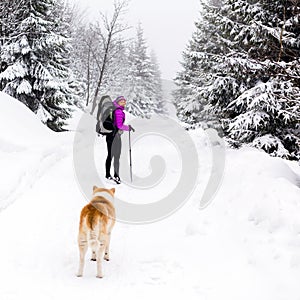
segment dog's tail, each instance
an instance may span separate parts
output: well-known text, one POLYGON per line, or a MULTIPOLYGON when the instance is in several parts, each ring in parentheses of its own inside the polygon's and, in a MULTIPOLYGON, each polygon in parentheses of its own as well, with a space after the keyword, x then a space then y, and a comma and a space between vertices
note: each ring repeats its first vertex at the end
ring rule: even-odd
POLYGON ((98 248, 103 241, 101 238, 99 242, 99 233, 101 237, 105 237, 107 233, 107 219, 108 211, 104 204, 98 203, 97 204, 93 204, 93 205, 97 211, 97 213, 92 213, 92 212, 87 215, 86 222, 89 229, 88 235, 89 237, 89 244, 90 248, 94 251, 97 251, 98 248))

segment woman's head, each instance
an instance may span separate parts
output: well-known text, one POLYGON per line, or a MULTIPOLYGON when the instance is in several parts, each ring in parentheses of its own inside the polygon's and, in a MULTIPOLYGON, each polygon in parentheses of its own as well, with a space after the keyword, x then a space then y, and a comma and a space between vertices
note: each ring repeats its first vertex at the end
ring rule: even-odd
POLYGON ((119 105, 125 107, 126 103, 126 100, 124 96, 120 96, 116 98, 115 102, 119 105))

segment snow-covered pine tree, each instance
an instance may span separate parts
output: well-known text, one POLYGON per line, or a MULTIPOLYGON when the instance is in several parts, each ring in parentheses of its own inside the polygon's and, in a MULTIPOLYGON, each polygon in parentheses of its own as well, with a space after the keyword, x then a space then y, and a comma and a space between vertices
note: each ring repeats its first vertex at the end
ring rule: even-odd
POLYGON ((84 35, 84 31, 77 31, 77 27, 78 29, 82 23, 84 13, 80 11, 76 4, 71 5, 71 3, 67 1, 63 0, 56 0, 57 2, 55 7, 58 15, 57 19, 61 19, 60 26, 58 31, 64 34, 68 39, 69 44, 68 47, 68 60, 69 74, 68 83, 72 96, 72 104, 80 108, 84 108, 84 103, 86 88, 86 86, 83 81, 83 77, 76 72, 78 70, 74 66, 76 63, 81 62, 82 58, 78 55, 76 57, 77 52, 75 50, 76 43, 77 41, 75 37, 79 34, 80 36, 84 35))
POLYGON ((165 102, 163 98, 162 85, 161 72, 160 70, 158 61, 155 53, 153 49, 150 54, 151 69, 150 69, 152 74, 151 79, 152 77, 152 92, 155 98, 154 99, 154 105, 155 105, 154 109, 154 113, 159 114, 166 114, 166 111, 165 102))
POLYGON ((224 0, 208 0, 208 2, 211 6, 216 7, 221 7, 222 5, 222 1, 224 0))
MULTIPOLYGON (((221 8, 203 4, 204 10, 203 19, 198 28, 199 34, 207 37, 207 44, 213 47, 204 47, 195 53, 198 64, 197 68, 200 83, 196 85, 201 97, 200 103, 205 103, 211 112, 217 115, 222 122, 225 133, 233 145, 238 146, 245 144, 261 148, 272 155, 293 159, 299 159, 300 155, 299 123, 300 117, 300 65, 299 61, 300 53, 300 31, 299 2, 284 0, 270 1, 262 0, 224 0, 221 8), (211 24, 216 28, 215 32, 203 33, 211 24), (200 58, 206 56, 209 62, 209 68, 206 69, 207 63, 200 58)), ((192 113, 197 114, 193 108, 192 113)))
MULTIPOLYGON (((10 55, 7 54, 4 46, 10 41, 11 37, 17 26, 20 21, 24 4, 23 1, 18 2, 14 1, 5 0, 0 2, 0 72, 3 72, 7 67, 9 63, 10 59, 10 55)), ((4 80, 0 78, 0 90, 3 90, 5 84, 4 80)))
POLYGON ((155 96, 152 86, 153 76, 150 58, 147 53, 147 47, 143 31, 140 23, 137 28, 137 34, 135 39, 129 49, 128 64, 128 73, 126 85, 126 89, 123 96, 127 97, 127 107, 128 111, 134 115, 142 117, 148 117, 154 112, 155 106, 155 96))
POLYGON ((213 68, 216 63, 213 58, 218 61, 219 57, 224 51, 223 41, 220 40, 219 29, 214 19, 219 7, 209 5, 205 2, 202 2, 203 12, 201 10, 201 17, 195 24, 196 29, 183 54, 182 69, 175 78, 175 82, 178 87, 174 94, 175 105, 177 109, 177 114, 180 120, 188 124, 188 128, 194 128, 201 125, 204 126, 216 119, 214 115, 211 111, 208 113, 210 101, 210 97, 203 97, 203 88, 208 85, 213 68))
POLYGON ((1 46, 3 46, 5 42, 10 36, 16 27, 19 19, 20 19, 20 15, 21 9, 20 9, 23 5, 23 1, 13 1, 5 0, 0 2, 0 18, 1 22, 0 23, 0 40, 1 46))
POLYGON ((230 103, 223 111, 221 116, 230 116, 224 123, 228 136, 236 145, 247 144, 263 149, 272 155, 293 159, 300 159, 300 132, 299 128, 300 114, 300 27, 300 6, 287 0, 273 1, 271 2, 262 0, 255 3, 251 1, 240 1, 236 4, 232 1, 226 1, 221 10, 220 24, 224 26, 224 32, 230 41, 235 44, 231 49, 231 53, 227 54, 224 60, 225 68, 231 72, 226 73, 236 79, 238 86, 238 93, 235 97, 230 99, 230 103), (224 16, 228 16, 229 22, 224 22, 224 16))
POLYGON ((1 56, 7 63, 7 68, 1 71, 0 76, 3 90, 14 97, 18 99, 30 108, 33 112, 37 113, 43 122, 53 130, 58 131, 63 130, 64 121, 70 116, 70 105, 72 101, 72 94, 68 84, 68 80, 70 72, 69 65, 69 42, 66 29, 68 25, 64 23, 60 12, 62 9, 62 2, 58 2, 53 0, 24 0, 19 3, 18 9, 15 13, 18 18, 15 27, 6 39, 1 49, 1 56))

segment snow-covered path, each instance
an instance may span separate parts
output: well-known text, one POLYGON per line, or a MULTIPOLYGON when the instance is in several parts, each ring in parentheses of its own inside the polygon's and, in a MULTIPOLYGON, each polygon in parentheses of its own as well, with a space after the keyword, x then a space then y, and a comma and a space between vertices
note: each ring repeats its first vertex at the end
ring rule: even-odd
MULTIPOLYGON (((32 143, 24 140, 19 148, 7 148, 8 143, 1 142, 0 160, 12 166, 12 174, 19 176, 25 169, 27 174, 20 186, 7 170, 1 169, 0 175, 2 182, 10 183, 10 190, 3 188, 0 204, 7 204, 7 191, 19 190, 11 204, 0 212, 0 234, 1 238, 0 263, 1 268, 0 283, 0 300, 87 299, 91 297, 106 299, 150 299, 167 297, 173 299, 203 299, 216 300, 223 299, 300 300, 300 287, 298 281, 300 273, 300 190, 297 185, 300 174, 300 168, 296 163, 270 158, 265 154, 254 149, 227 150, 226 167, 223 183, 214 201, 204 210, 197 209, 209 175, 211 159, 205 134, 200 130, 193 132, 192 136, 199 152, 200 170, 198 185, 189 201, 178 211, 162 221, 145 225, 131 225, 118 222, 112 235, 111 262, 104 262, 104 279, 97 279, 95 263, 86 258, 86 266, 83 278, 76 278, 78 253, 76 240, 80 210, 87 203, 80 191, 74 175, 72 151, 73 133, 58 134, 51 142, 46 143, 45 133, 39 134, 33 126, 30 130, 40 136, 40 142, 30 151, 32 143), (27 168, 20 167, 16 162, 24 162, 30 156, 27 168)), ((101 170, 105 145, 100 139, 95 147, 99 156, 98 166, 101 170)), ((122 185, 116 193, 132 193, 129 187, 122 185)), ((146 190, 144 196, 151 197, 151 191, 146 190)), ((18 106, 18 113, 23 115, 23 110, 18 106)), ((136 155, 136 163, 143 158, 136 155)), ((6 141, 10 135, 6 134, 6 141)))

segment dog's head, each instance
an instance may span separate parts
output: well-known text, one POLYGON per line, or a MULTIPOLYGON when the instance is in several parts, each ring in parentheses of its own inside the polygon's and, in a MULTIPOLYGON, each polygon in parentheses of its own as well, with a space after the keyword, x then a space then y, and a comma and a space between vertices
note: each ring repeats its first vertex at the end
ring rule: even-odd
POLYGON ((107 193, 113 197, 114 197, 115 192, 115 188, 108 189, 95 186, 93 188, 93 195, 100 194, 102 194, 107 193))

